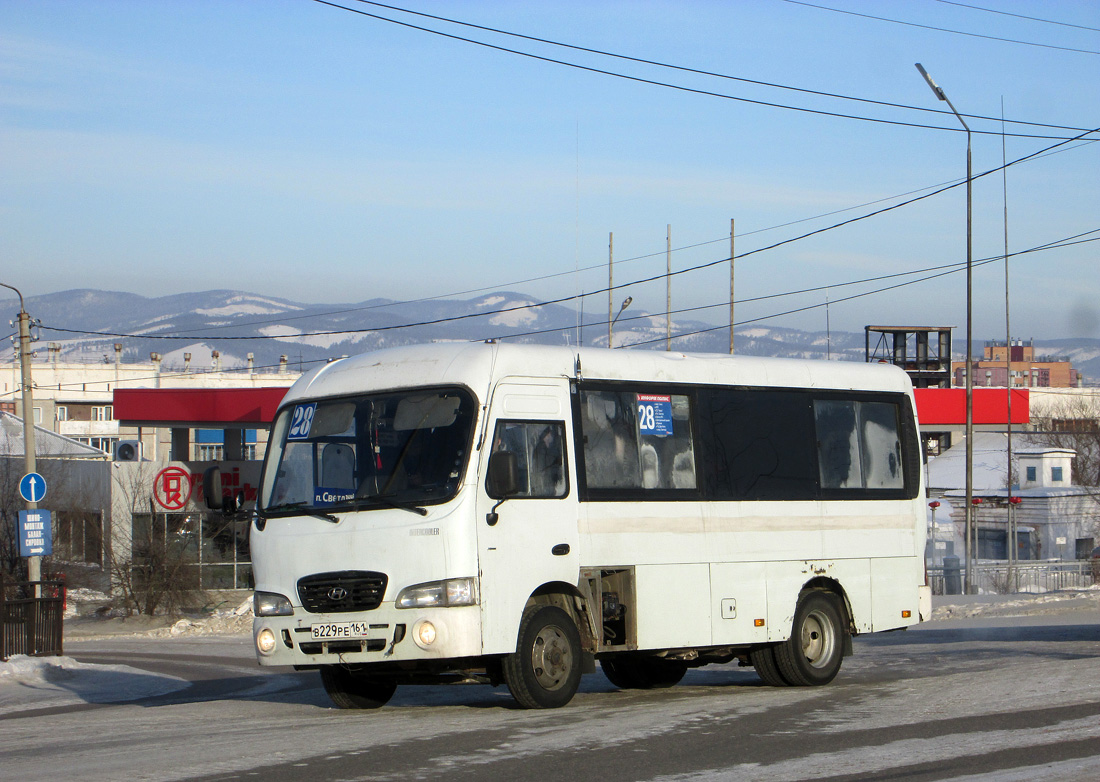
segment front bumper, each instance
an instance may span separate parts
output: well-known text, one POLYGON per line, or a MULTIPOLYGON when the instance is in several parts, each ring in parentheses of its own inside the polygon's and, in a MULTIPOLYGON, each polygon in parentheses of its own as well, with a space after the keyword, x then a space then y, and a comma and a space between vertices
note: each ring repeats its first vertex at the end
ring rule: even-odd
POLYGON ((363 664, 405 662, 422 662, 437 665, 444 660, 477 657, 482 654, 480 606, 415 609, 397 609, 391 601, 371 611, 333 614, 310 613, 297 606, 293 616, 255 617, 253 624, 253 635, 258 662, 264 666, 312 666, 334 664, 363 664), (347 622, 366 623, 369 627, 365 637, 316 640, 311 637, 311 626, 347 622), (271 652, 262 652, 261 635, 269 631, 275 640, 271 652))

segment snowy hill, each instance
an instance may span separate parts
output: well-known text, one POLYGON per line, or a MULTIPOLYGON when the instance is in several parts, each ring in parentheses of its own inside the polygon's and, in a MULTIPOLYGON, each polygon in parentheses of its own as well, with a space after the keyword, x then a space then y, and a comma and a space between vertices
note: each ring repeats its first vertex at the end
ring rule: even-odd
MULTIPOLYGON (((526 294, 505 291, 489 293, 469 299, 432 299, 404 302, 378 298, 347 304, 309 304, 238 291, 215 290, 150 298, 129 293, 97 290, 72 290, 28 298, 26 308, 42 324, 36 349, 41 361, 48 343, 59 343, 61 361, 113 361, 115 343, 123 345, 123 361, 147 361, 151 352, 161 353, 166 369, 180 368, 189 352, 196 367, 210 361, 212 349, 220 351, 222 368, 244 367, 247 354, 253 353, 257 368, 276 366, 281 355, 287 355, 291 365, 369 351, 382 347, 423 342, 498 339, 549 344, 607 345, 605 314, 585 313, 583 328, 578 329, 577 314, 571 305, 545 304, 526 294)), ((865 341, 863 333, 809 332, 786 328, 754 326, 736 332, 736 353, 748 355, 863 361, 865 341)), ((615 344, 662 351, 666 345, 664 315, 630 309, 615 326, 615 344)), ((1090 379, 1100 378, 1100 340, 1035 340, 1036 353, 1066 356, 1090 379)), ((674 331, 696 333, 673 340, 674 349, 690 352, 728 352, 728 329, 703 322, 676 320, 674 331)), ((0 299, 0 314, 6 319, 16 318, 17 299, 0 299)), ((5 344, 0 360, 12 360, 12 347, 5 344)))

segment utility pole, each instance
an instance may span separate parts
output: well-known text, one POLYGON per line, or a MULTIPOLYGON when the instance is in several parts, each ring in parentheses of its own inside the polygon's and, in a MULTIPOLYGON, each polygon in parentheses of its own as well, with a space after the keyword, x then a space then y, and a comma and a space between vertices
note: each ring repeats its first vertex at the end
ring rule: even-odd
MULTIPOLYGON (((22 394, 22 413, 24 433, 24 454, 25 474, 36 473, 36 452, 33 421, 34 413, 32 388, 30 318, 25 309, 23 297, 20 291, 12 286, 0 282, 0 286, 16 291, 20 302, 20 309, 18 317, 20 363, 22 394)), ((41 556, 30 556, 28 560, 28 582, 41 582, 41 556)), ((26 510, 32 511, 37 509, 37 502, 26 501, 26 510)))
POLYGON ((666 351, 671 351, 671 225, 668 223, 666 237, 666 351))
POLYGON ((613 346, 612 340, 613 332, 613 298, 614 294, 613 277, 613 231, 609 235, 609 261, 608 272, 609 276, 608 291, 608 347, 610 350, 613 346))
POLYGON ((734 219, 731 217, 730 224, 730 285, 729 318, 730 325, 729 336, 729 354, 734 355, 734 303, 735 299, 734 280, 734 233, 734 219))
POLYGON ((613 303, 614 290, 613 277, 613 233, 609 233, 609 261, 608 272, 609 276, 608 291, 608 348, 613 350, 613 328, 615 323, 624 310, 629 306, 632 301, 632 297, 628 296, 622 303, 617 313, 614 312, 613 303))

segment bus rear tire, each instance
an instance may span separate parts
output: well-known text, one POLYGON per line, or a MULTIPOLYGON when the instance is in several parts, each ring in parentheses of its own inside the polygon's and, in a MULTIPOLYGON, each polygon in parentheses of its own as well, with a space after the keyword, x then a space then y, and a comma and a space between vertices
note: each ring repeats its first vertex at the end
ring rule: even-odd
POLYGON ((601 667, 605 675, 611 683, 620 689, 658 689, 671 687, 682 681, 688 666, 682 661, 653 657, 620 655, 601 660, 601 667))
POLYGON ((795 686, 819 686, 829 683, 838 673, 842 663, 845 631, 838 599, 834 594, 819 590, 804 593, 797 607, 790 637, 787 641, 775 646, 774 651, 779 672, 788 683, 795 686))
POLYGON ((357 676, 346 668, 338 665, 321 666, 320 673, 322 682, 327 693, 336 706, 343 709, 376 709, 382 707, 392 698, 397 686, 393 680, 374 679, 357 676))
POLYGON ((566 612, 557 607, 533 605, 525 609, 520 625, 516 652, 505 656, 502 662, 503 677, 513 697, 522 708, 533 709, 559 708, 567 704, 575 695, 580 683, 582 659, 580 636, 574 622, 566 612))
POLYGON ((750 652, 749 657, 757 673, 765 684, 770 686, 781 687, 789 686, 789 682, 781 674, 776 659, 774 646, 770 645, 750 652))

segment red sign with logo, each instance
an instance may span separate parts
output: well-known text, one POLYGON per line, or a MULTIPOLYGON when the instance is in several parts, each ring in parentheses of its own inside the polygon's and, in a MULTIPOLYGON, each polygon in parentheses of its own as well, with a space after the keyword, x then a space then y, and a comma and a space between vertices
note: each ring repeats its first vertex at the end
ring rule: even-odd
POLYGON ((156 502, 162 507, 168 510, 182 510, 187 504, 190 498, 192 489, 192 477, 189 471, 179 467, 169 467, 160 471, 154 479, 153 492, 156 502))
MULTIPOLYGON (((190 501, 201 504, 204 500, 203 493, 202 472, 190 470, 179 466, 170 466, 157 473, 153 481, 153 497, 159 506, 169 511, 179 511, 184 509, 190 501)), ((223 493, 226 497, 241 493, 246 502, 255 502, 258 489, 241 476, 239 466, 223 472, 223 493)))

